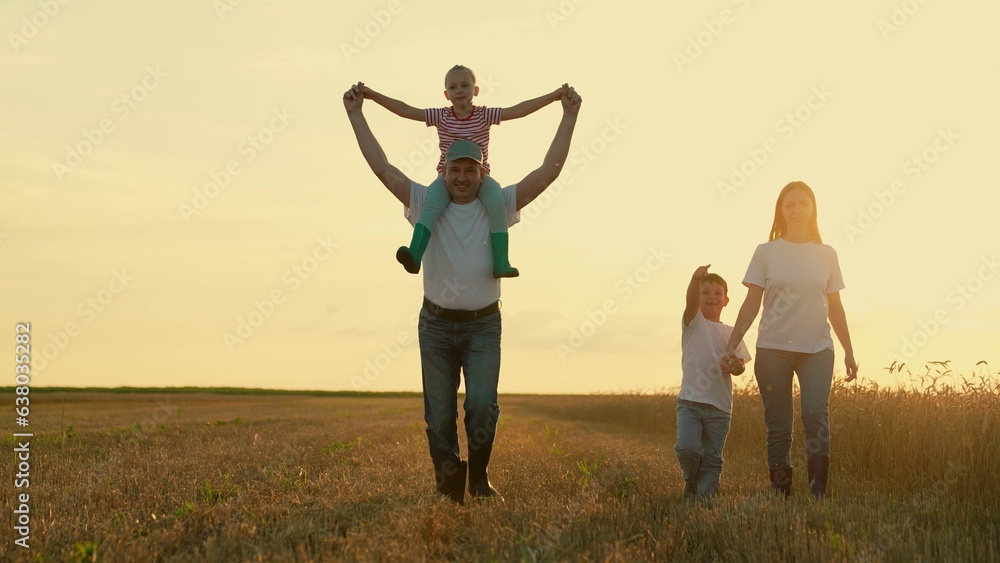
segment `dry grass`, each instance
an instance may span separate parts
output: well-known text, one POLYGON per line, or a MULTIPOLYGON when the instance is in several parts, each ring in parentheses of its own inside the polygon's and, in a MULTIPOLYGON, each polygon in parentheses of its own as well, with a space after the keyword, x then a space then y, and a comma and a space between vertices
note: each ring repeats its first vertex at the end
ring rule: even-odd
MULTIPOLYGON (((993 471, 1000 463, 1000 385, 995 374, 964 385, 902 390, 864 386, 836 387, 831 400, 834 445, 830 500, 814 505, 806 495, 804 470, 796 474, 796 495, 787 503, 767 495, 763 420, 759 398, 751 389, 737 392, 720 498, 710 507, 683 503, 679 468, 672 449, 675 426, 675 398, 669 395, 503 396, 500 432, 490 476, 508 503, 457 507, 435 497, 419 397, 372 398, 192 394, 32 393, 32 548, 29 553, 13 545, 11 484, 4 485, 2 560, 210 561, 583 560, 894 560, 1000 560, 1000 489, 993 471)), ((794 451, 802 456, 802 434, 798 434, 794 451)), ((11 452, 13 440, 4 438, 2 446, 11 452)))

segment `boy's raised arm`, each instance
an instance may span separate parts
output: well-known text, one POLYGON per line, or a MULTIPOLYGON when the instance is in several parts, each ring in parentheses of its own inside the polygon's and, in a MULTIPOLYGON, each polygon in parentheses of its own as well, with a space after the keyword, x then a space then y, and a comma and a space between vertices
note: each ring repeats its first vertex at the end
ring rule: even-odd
POLYGON ((692 277, 686 292, 686 304, 683 315, 683 321, 685 326, 689 325, 696 315, 699 309, 700 303, 700 294, 702 282, 708 271, 710 264, 697 268, 692 277))
POLYGON ((425 122, 425 113, 423 109, 416 108, 405 103, 399 100, 394 99, 377 92, 361 83, 360 84, 364 97, 370 99, 396 115, 408 119, 425 122))
POLYGON ((501 122, 504 121, 524 117, 544 107, 549 104, 560 100, 564 94, 568 92, 569 88, 568 84, 564 84, 560 87, 552 92, 536 98, 522 102, 514 106, 501 109, 501 122))

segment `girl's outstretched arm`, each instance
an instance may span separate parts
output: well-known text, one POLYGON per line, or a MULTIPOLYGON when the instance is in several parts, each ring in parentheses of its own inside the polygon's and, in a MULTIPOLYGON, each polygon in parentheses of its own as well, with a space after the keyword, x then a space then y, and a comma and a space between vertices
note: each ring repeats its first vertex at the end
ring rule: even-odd
POLYGON ((549 104, 560 100, 569 90, 568 84, 564 84, 560 87, 552 92, 536 98, 522 102, 514 106, 501 109, 501 122, 526 116, 544 107, 549 104))
POLYGON ((362 91, 365 98, 370 99, 396 115, 404 118, 422 122, 425 121, 425 114, 424 110, 413 107, 403 102, 389 97, 377 92, 359 82, 362 87, 362 91))

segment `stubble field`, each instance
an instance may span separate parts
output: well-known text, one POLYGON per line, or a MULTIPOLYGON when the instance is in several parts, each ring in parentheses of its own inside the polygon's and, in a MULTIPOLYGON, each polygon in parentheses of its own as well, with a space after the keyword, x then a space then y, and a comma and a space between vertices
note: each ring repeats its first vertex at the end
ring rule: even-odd
MULTIPOLYGON (((768 494, 762 409, 754 389, 737 391, 719 497, 710 506, 683 501, 680 471, 673 450, 676 399, 673 395, 504 396, 490 479, 506 498, 505 505, 468 503, 462 508, 435 497, 419 396, 335 396, 297 394, 65 392, 32 391, 30 463, 30 549, 15 546, 16 464, 5 463, 0 560, 89 561, 328 561, 468 560, 475 561, 797 560, 1000 561, 1000 384, 996 373, 919 390, 883 390, 871 385, 837 385, 831 398, 833 444, 830 498, 815 504, 806 493, 802 424, 796 423, 794 495, 788 502, 768 494)), ((6 460, 16 460, 13 415, 1 439, 6 460)), ((15 397, 9 388, 0 397, 11 406, 15 397)))

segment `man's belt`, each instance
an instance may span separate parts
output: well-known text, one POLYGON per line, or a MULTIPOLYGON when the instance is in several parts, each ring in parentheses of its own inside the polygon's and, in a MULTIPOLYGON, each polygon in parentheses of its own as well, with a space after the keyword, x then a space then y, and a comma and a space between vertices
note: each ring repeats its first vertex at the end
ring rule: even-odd
POLYGON ((423 301, 423 308, 434 315, 453 322, 466 322, 474 320, 490 315, 500 310, 499 300, 479 310, 468 310, 448 309, 439 306, 430 301, 425 297, 423 301))

